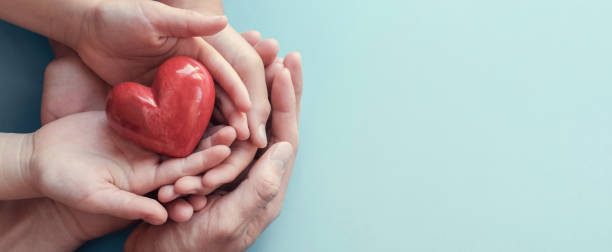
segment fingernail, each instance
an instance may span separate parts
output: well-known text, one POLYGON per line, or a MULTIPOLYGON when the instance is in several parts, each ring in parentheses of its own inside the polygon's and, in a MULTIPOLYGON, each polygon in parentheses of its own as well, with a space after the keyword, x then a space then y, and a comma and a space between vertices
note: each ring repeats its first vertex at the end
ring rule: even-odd
POLYGON ((292 147, 289 143, 285 142, 281 142, 283 143, 278 143, 269 157, 269 160, 279 167, 284 170, 285 168, 286 163, 288 163, 292 155, 292 147))
POLYGON ((259 138, 263 140, 264 146, 263 146, 264 148, 267 144, 267 142, 266 129, 265 124, 261 124, 258 128, 258 132, 257 133, 259 138))

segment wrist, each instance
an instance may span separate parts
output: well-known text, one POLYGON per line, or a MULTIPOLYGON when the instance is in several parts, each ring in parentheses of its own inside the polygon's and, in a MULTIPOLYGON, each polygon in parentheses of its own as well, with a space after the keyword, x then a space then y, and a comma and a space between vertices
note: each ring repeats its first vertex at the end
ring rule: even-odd
POLYGON ((2 133, 0 136, 0 154, 2 158, 0 161, 0 200, 7 200, 29 198, 39 197, 41 195, 34 189, 32 171, 30 166, 33 149, 33 134, 10 134, 2 133))
POLYGON ((87 27, 92 20, 91 16, 96 12, 102 2, 106 1, 108 0, 85 0, 83 1, 78 1, 72 9, 74 9, 74 14, 53 25, 52 31, 53 35, 51 38, 58 38, 56 40, 76 51, 81 40, 87 31, 87 27))
POLYGON ((34 188, 33 183, 33 178, 32 174, 31 163, 33 152, 34 147, 33 138, 33 133, 28 134, 24 134, 20 141, 20 158, 19 167, 21 180, 23 184, 28 186, 33 193, 37 196, 39 195, 34 188))
POLYGON ((89 9, 94 8, 97 4, 104 0, 73 0, 51 1, 29 0, 20 0, 18 1, 0 1, 0 18, 4 20, 62 43, 69 46, 74 46, 78 40, 82 24, 85 15, 89 9))

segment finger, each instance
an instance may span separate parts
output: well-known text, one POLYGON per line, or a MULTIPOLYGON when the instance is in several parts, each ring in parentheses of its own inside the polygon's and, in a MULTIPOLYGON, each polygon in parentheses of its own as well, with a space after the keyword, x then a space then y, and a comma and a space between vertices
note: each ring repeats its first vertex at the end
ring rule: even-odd
POLYGON ((241 35, 251 46, 255 46, 261 39, 261 33, 258 31, 254 30, 250 30, 250 31, 243 32, 241 35))
POLYGON ((160 225, 166 222, 167 217, 167 213, 165 209, 160 203, 155 200, 126 191, 120 190, 116 188, 112 188, 107 190, 103 190, 98 192, 90 198, 93 202, 82 202, 89 208, 84 210, 89 212, 106 214, 125 219, 134 220, 141 219, 153 225, 160 225))
MULTIPOLYGON (((298 93, 291 88, 297 84, 288 85, 286 71, 292 71, 284 69, 282 74, 279 74, 272 87, 271 95, 272 105, 272 111, 271 122, 272 130, 271 135, 276 139, 292 141, 297 143, 298 136, 297 127, 297 109, 300 107, 294 103, 292 104, 291 94, 294 94, 293 101, 296 102, 295 96, 298 93), (292 107, 296 112, 291 112, 292 107)), ((280 192, 258 216, 250 224, 249 231, 252 227, 255 233, 261 233, 279 214, 286 191, 292 169, 295 153, 294 153, 287 165, 286 171, 282 181, 280 192)), ((295 62, 295 56, 288 55, 287 60, 295 62)), ((301 78, 295 80, 300 81, 297 85, 301 85, 301 78)), ((291 78, 296 79, 293 75, 294 71, 291 74, 291 78)), ((298 74, 301 75, 301 65, 298 74)))
POLYGON ((180 194, 176 193, 174 189, 174 185, 164 185, 166 186, 162 186, 158 191, 158 200, 163 203, 166 203, 176 199, 181 196, 180 194))
POLYGON ((220 110, 223 116, 227 119, 229 124, 236 130, 238 140, 245 140, 249 138, 250 134, 248 127, 247 119, 245 114, 237 110, 230 98, 223 90, 219 90, 216 94, 217 103, 216 104, 220 110))
POLYGON ((273 81, 275 77, 284 67, 282 58, 277 58, 277 60, 267 67, 266 66, 265 73, 266 82, 269 90, 271 87, 273 81))
POLYGON ((288 54, 285 58, 284 63, 285 66, 290 72, 296 99, 296 105, 297 107, 296 112, 297 118, 299 121, 300 108, 301 100, 303 89, 303 81, 302 64, 302 60, 300 52, 293 52, 288 54))
POLYGON ((207 193, 203 190, 205 189, 202 183, 202 176, 185 176, 176 181, 174 185, 174 192, 177 194, 181 195, 196 194, 200 194, 204 195, 207 193))
POLYGON ((200 195, 190 195, 187 200, 192 206, 194 211, 199 211, 205 208, 207 201, 207 200, 206 196, 200 195))
POLYGON ((251 132, 250 137, 251 140, 254 145, 259 148, 265 148, 268 144, 268 140, 266 130, 266 126, 267 118, 269 117, 270 109, 269 101, 267 99, 261 103, 258 103, 258 106, 252 110, 247 114, 247 122, 249 126, 249 131, 251 132))
MULTIPOLYGON (((292 82, 289 71, 286 67, 276 76, 272 87, 271 96, 272 109, 271 130, 271 134, 276 141, 290 141, 292 145, 297 147, 298 140, 297 109, 294 87, 295 86, 292 82)), ((274 220, 279 214, 289 181, 295 156, 295 151, 287 165, 285 176, 282 180, 281 188, 279 193, 264 211, 257 216, 256 220, 251 223, 257 227, 255 230, 260 232, 274 220)), ((289 60, 292 61, 296 59, 295 56, 288 55, 285 61, 289 60)))
POLYGON ((190 203, 183 199, 176 199, 167 205, 168 216, 174 221, 179 223, 188 221, 193 215, 194 211, 193 207, 190 203))
MULTIPOLYGON (((220 130, 228 126, 222 125, 211 125, 210 122, 204 133, 202 137, 204 139, 210 138, 210 137, 214 135, 220 130)), ((200 146, 202 143, 201 141, 200 146)))
POLYGON ((205 171, 219 164, 230 155, 230 150, 228 146, 219 145, 190 155, 184 158, 176 158, 165 161, 159 166, 157 167, 155 181, 156 187, 172 183, 182 176, 194 175, 205 171))
POLYGON ((260 56, 265 67, 273 63, 277 56, 279 50, 279 46, 278 42, 274 39, 266 39, 258 42, 254 47, 256 51, 260 56))
POLYGON ((192 10, 172 7, 162 3, 154 2, 151 6, 154 6, 153 15, 147 15, 147 17, 155 28, 162 34, 166 36, 179 37, 191 37, 213 35, 224 29, 227 25, 227 16, 207 16, 192 10))
POLYGON ((189 46, 181 47, 177 54, 178 55, 183 55, 192 57, 197 59, 204 64, 211 74, 221 87, 228 95, 238 110, 242 112, 249 112, 251 107, 251 102, 248 91, 242 80, 238 74, 234 69, 217 50, 207 43, 201 38, 194 38, 188 43, 193 43, 189 46))
POLYGON ((202 184, 206 189, 205 193, 209 193, 220 186, 234 180, 252 161, 257 148, 248 141, 235 142, 232 148, 232 154, 218 166, 206 172, 202 179, 202 184))
POLYGON ((271 93, 272 114, 271 127, 271 134, 275 141, 289 141, 293 146, 297 146, 298 142, 298 134, 296 114, 296 100, 289 70, 285 68, 278 73, 273 81, 271 93))
POLYGON ((293 149, 290 143, 286 142, 281 142, 272 146, 254 165, 249 173, 247 178, 234 190, 221 199, 219 204, 229 204, 230 206, 225 207, 224 218, 219 221, 226 221, 233 224, 237 221, 245 228, 278 193, 280 189, 285 169, 286 164, 289 163, 293 154, 293 149))
POLYGON ((216 126, 211 129, 206 131, 215 131, 207 134, 212 134, 207 136, 206 133, 204 138, 196 149, 196 151, 199 151, 207 149, 217 145, 221 145, 230 146, 236 138, 236 132, 233 127, 227 126, 216 126))
MULTIPOLYGON (((267 144, 266 129, 265 125, 269 117, 270 107, 268 97, 268 93, 265 82, 264 69, 262 60, 252 46, 245 40, 232 28, 229 25, 220 35, 216 35, 211 37, 207 37, 207 41, 214 45, 217 50, 231 63, 233 67, 239 74, 245 84, 251 99, 252 105, 251 109, 243 112, 247 112, 247 120, 250 134, 250 138, 254 145, 261 148, 265 147, 267 144), (230 44, 226 43, 227 39, 231 39, 238 42, 230 44)), ((235 101, 231 93, 226 90, 229 96, 235 101)))

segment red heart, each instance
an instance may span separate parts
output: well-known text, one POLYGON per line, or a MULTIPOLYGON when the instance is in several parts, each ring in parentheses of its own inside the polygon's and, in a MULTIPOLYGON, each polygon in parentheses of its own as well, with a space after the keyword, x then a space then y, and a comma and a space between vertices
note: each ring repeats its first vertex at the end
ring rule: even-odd
POLYGON ((213 110, 215 95, 213 79, 205 67, 196 60, 182 56, 169 59, 161 65, 151 87, 146 86, 133 82, 124 82, 114 87, 107 98, 106 113, 111 127, 121 136, 145 148, 158 153, 176 157, 185 157, 192 152, 200 140, 209 122, 213 110))

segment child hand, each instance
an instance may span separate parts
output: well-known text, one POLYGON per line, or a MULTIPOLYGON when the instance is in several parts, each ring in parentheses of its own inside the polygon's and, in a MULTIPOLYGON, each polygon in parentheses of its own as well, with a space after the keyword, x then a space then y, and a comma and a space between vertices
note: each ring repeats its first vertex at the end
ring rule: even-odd
MULTIPOLYGON (((245 140, 250 138, 252 143, 257 147, 262 148, 266 146, 267 142, 265 126, 267 120, 270 113, 270 104, 268 100, 268 92, 264 78, 264 67, 272 63, 275 58, 276 52, 270 57, 260 57, 262 50, 278 50, 278 44, 274 39, 260 45, 250 44, 237 32, 229 25, 219 32, 202 37, 212 46, 227 60, 239 75, 246 86, 248 90, 252 104, 251 110, 245 114, 240 112, 244 112, 239 107, 234 108, 231 103, 227 102, 221 97, 220 101, 222 105, 220 111, 230 123, 237 131, 239 140, 245 140)), ((224 14, 221 0, 195 1, 189 0, 159 0, 162 2, 172 6, 196 11, 206 15, 222 15, 224 14)))
POLYGON ((170 159, 163 161, 159 155, 145 150, 123 139, 114 133, 107 124, 104 111, 93 111, 68 116, 47 124, 32 135, 33 146, 29 173, 34 188, 43 195, 79 210, 96 214, 106 214, 130 220, 141 219, 152 224, 163 224, 167 218, 167 213, 163 206, 156 200, 141 196, 186 175, 195 175, 218 164, 230 154, 228 146, 215 146, 183 158, 170 159))

